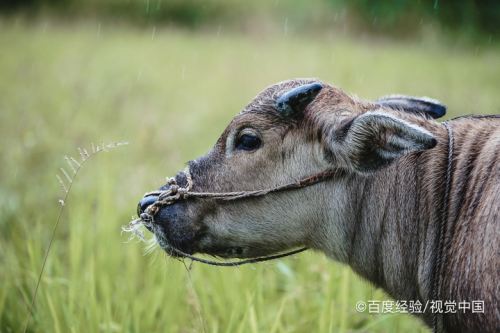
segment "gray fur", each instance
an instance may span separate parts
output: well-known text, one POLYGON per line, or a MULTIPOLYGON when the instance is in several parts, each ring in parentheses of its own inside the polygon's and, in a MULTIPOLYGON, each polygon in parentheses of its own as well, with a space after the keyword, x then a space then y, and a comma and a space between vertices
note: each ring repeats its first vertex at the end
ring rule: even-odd
MULTIPOLYGON (((303 119, 282 118, 274 107, 277 98, 291 89, 317 81, 310 78, 283 82, 267 88, 234 118, 210 152, 189 164, 195 191, 221 192, 270 188, 329 169, 339 169, 338 177, 300 190, 271 194, 265 197, 227 203, 205 200, 195 200, 168 206, 154 231, 160 238, 191 253, 199 252, 228 257, 250 257, 270 254, 299 246, 308 246, 350 266, 363 277, 384 289, 396 299, 426 301, 430 298, 431 265, 437 250, 436 236, 443 207, 444 182, 448 151, 446 130, 438 123, 420 115, 353 98, 339 89, 323 83, 323 89, 305 109, 303 119), (252 152, 235 150, 233 142, 237 134, 246 128, 257 131, 263 143, 261 148, 252 152)), ((499 120, 460 119, 451 123, 455 139, 449 219, 452 243, 444 267, 444 277, 441 293, 446 300, 484 300, 485 314, 461 313, 444 315, 444 327, 447 332, 498 332, 500 327, 499 277, 500 231, 499 227, 500 177, 498 150, 500 145, 499 120)), ((428 311, 420 317, 429 325, 431 317, 428 311)))

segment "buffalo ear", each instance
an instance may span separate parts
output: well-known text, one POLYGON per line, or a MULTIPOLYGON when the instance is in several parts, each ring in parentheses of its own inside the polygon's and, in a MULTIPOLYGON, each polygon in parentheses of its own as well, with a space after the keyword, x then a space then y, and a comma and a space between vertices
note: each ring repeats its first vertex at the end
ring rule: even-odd
POLYGON ((398 158, 411 152, 426 150, 435 147, 437 142, 433 135, 426 130, 416 125, 407 122, 392 115, 379 111, 371 111, 363 114, 354 118, 339 129, 331 142, 332 149, 337 151, 336 153, 341 155, 343 160, 352 168, 356 171, 363 172, 370 172, 375 171, 389 164, 398 158))
POLYGON ((307 84, 294 88, 280 96, 276 101, 275 108, 282 116, 287 117, 293 117, 298 115, 302 113, 307 106, 309 104, 314 100, 323 87, 322 83, 314 82, 316 83, 307 84))
POLYGON ((442 117, 446 114, 446 106, 437 100, 426 97, 416 97, 401 95, 391 95, 382 97, 375 101, 376 104, 380 106, 387 107, 392 109, 401 110, 408 112, 421 113, 429 116, 435 119, 442 117))

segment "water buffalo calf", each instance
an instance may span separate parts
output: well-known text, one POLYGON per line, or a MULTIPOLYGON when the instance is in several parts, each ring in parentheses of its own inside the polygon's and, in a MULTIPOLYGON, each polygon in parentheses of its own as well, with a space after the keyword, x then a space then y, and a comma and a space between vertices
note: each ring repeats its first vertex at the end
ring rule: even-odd
MULTIPOLYGON (((321 251, 333 259, 346 264, 363 277, 385 290, 397 300, 418 300, 424 304, 433 298, 434 275, 436 259, 441 263, 438 277, 441 282, 438 291, 441 299, 457 302, 484 301, 484 313, 474 313, 470 310, 445 314, 438 322, 445 332, 500 332, 500 263, 500 171, 499 166, 500 122, 498 118, 463 118, 450 121, 447 128, 433 119, 444 115, 444 107, 433 99, 391 96, 375 101, 367 101, 352 97, 336 87, 312 79, 298 79, 278 83, 265 89, 233 119, 208 154, 189 162, 187 172, 177 173, 176 182, 183 187, 192 179, 192 190, 200 192, 224 192, 273 188, 327 170, 335 170, 335 175, 321 182, 296 190, 270 193, 259 197, 233 201, 191 199, 178 201, 160 208, 149 226, 161 246, 169 252, 174 248, 189 254, 205 253, 227 258, 248 258, 268 255, 301 246, 321 251), (444 216, 446 233, 439 238, 444 216), (454 140, 449 148, 450 132, 454 140)), ((428 311, 419 315, 427 325, 432 325, 433 315, 428 311)), ((141 212, 157 199, 148 197, 142 201, 141 212)))

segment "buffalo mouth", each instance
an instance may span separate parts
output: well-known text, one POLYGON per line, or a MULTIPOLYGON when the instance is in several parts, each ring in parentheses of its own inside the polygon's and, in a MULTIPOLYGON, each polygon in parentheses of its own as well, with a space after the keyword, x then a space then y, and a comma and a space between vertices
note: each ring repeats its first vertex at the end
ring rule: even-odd
POLYGON ((238 246, 230 246, 210 245, 208 240, 209 238, 206 234, 202 232, 196 235, 194 238, 184 242, 174 239, 170 236, 157 224, 149 225, 149 229, 154 235, 157 243, 169 256, 180 258, 191 256, 197 253, 208 255, 217 258, 225 259, 236 258, 243 258, 246 251, 244 247, 238 246))
POLYGON ((155 231, 157 228, 154 226, 150 226, 150 231, 154 234, 154 238, 156 242, 169 256, 179 258, 186 257, 186 254, 189 255, 195 254, 193 250, 188 248, 181 249, 172 245, 171 244, 164 233, 161 231, 155 231))

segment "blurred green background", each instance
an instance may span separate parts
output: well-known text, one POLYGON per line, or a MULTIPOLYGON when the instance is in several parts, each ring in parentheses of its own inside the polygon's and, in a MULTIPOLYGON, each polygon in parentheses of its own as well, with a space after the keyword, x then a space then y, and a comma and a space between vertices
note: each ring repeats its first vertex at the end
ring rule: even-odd
POLYGON ((144 256, 144 244, 128 240, 119 229, 133 217, 138 199, 147 191, 158 187, 189 160, 205 153, 237 112, 264 87, 281 80, 297 77, 319 77, 365 99, 392 93, 425 95, 439 99, 449 106, 448 117, 471 113, 500 113, 499 5, 494 1, 466 1, 443 4, 439 1, 279 1, 173 1, 137 0, 43 1, 2 2, 0 20, 0 132, 2 155, 0 174, 0 332, 20 332, 59 208, 60 189, 55 177, 66 154, 78 157, 76 147, 89 147, 91 143, 129 141, 129 145, 94 157, 76 179, 53 245, 28 332, 428 332, 420 321, 408 315, 356 313, 356 301, 389 299, 387 295, 355 276, 348 268, 334 263, 318 253, 308 253, 284 260, 233 269, 193 265, 189 272, 181 262, 168 258, 159 250, 144 256))

